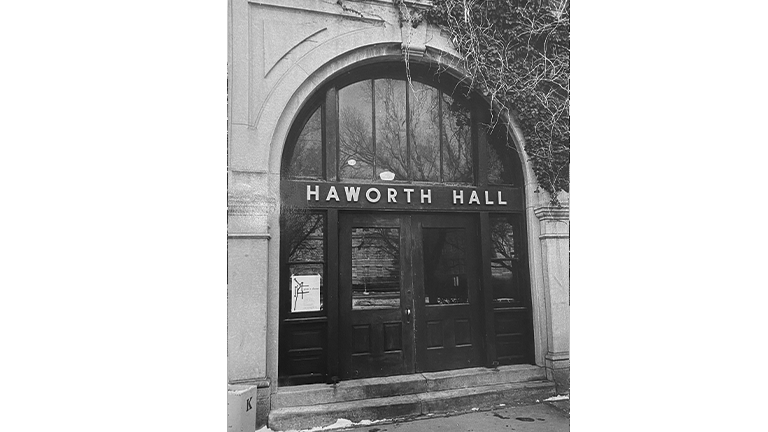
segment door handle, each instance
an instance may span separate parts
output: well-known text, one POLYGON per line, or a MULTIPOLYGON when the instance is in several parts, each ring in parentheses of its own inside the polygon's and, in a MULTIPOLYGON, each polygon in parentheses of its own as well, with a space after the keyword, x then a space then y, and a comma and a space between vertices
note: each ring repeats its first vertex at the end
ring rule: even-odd
POLYGON ((409 308, 407 309, 406 310, 406 321, 409 322, 411 321, 411 309, 409 308))

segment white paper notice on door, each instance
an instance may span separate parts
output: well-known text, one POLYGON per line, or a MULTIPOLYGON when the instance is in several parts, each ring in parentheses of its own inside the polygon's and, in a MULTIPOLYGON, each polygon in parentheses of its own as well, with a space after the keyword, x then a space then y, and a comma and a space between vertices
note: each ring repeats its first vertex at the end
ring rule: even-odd
POLYGON ((319 274, 311 275, 291 276, 291 312, 295 312, 320 311, 320 291, 321 277, 319 274))

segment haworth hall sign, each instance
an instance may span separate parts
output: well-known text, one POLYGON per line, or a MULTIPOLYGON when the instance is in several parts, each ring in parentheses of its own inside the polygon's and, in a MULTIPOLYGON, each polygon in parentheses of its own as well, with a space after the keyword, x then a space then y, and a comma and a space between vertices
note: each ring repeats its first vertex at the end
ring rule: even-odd
POLYGON ((510 211, 523 208, 520 188, 502 187, 454 187, 439 185, 424 185, 362 184, 284 181, 282 186, 284 203, 294 207, 323 208, 413 210, 474 211, 510 211))

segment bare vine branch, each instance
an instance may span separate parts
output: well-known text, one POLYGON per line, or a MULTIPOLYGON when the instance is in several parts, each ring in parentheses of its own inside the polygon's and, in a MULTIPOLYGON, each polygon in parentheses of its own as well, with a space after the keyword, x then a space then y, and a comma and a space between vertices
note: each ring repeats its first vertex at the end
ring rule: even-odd
POLYGON ((495 112, 487 128, 493 129, 504 114, 512 114, 522 126, 526 142, 525 151, 531 161, 540 186, 551 194, 553 203, 557 203, 557 191, 569 190, 570 117, 570 56, 569 43, 570 17, 568 0, 512 0, 434 0, 435 7, 425 13, 425 18, 444 30, 461 56, 461 64, 468 74, 470 87, 478 91, 494 105, 501 107, 501 112, 495 112))

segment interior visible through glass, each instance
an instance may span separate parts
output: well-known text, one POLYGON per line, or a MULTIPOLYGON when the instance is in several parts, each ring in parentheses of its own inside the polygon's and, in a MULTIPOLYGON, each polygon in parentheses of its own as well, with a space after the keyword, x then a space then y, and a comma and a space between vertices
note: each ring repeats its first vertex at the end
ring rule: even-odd
POLYGON ((463 228, 423 228, 423 252, 424 270, 425 304, 432 305, 468 303, 468 294, 467 275, 465 255, 465 233, 463 228))
POLYGON ((509 303, 518 303, 522 301, 520 289, 520 257, 515 244, 515 226, 511 217, 505 216, 494 216, 490 217, 492 250, 491 263, 491 277, 494 303, 500 304, 509 303))
POLYGON ((395 309, 400 307, 400 236, 398 228, 357 227, 352 229, 352 309, 395 309))

